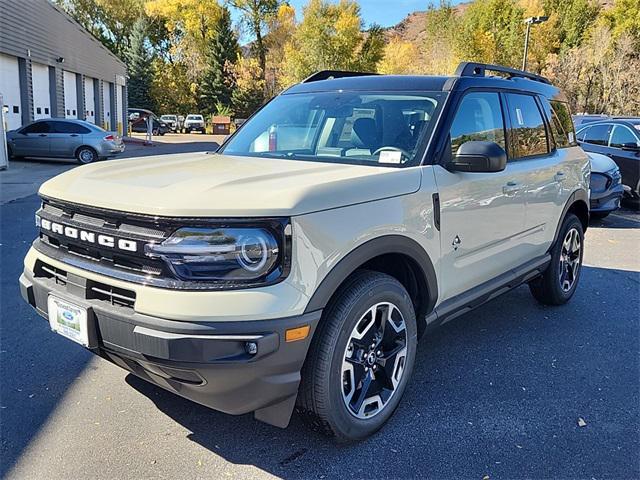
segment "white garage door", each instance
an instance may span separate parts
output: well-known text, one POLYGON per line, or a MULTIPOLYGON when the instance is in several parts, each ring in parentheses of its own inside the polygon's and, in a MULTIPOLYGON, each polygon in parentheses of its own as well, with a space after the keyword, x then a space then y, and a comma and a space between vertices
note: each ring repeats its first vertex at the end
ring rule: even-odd
POLYGON ((49 118, 51 110, 49 80, 49 71, 48 66, 36 63, 32 63, 32 83, 33 93, 34 115, 34 119, 49 118))
POLYGON ((76 74, 71 72, 64 71, 64 92, 65 114, 65 118, 78 118, 78 114, 77 110, 78 106, 77 97, 76 74))
POLYGON ((4 116, 7 131, 18 128, 22 125, 21 116, 19 76, 18 61, 16 57, 0 54, 0 93, 2 93, 5 113, 4 116))
POLYGON ((111 124, 111 98, 110 89, 111 83, 107 82, 103 82, 103 103, 104 113, 103 118, 104 122, 102 126, 106 130, 110 131, 114 130, 111 124))
POLYGON ((95 110, 94 87, 94 82, 93 78, 85 77, 84 81, 85 93, 85 106, 86 110, 85 115, 86 120, 90 122, 95 124, 95 110))

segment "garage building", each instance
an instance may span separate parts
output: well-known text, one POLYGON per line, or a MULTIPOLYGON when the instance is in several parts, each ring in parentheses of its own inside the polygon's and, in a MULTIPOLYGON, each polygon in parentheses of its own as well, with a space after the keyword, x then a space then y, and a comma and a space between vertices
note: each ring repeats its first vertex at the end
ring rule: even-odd
POLYGON ((126 65, 60 8, 47 0, 0 0, 0 94, 3 98, 4 122, 7 130, 12 130, 37 119, 53 117, 83 119, 121 134, 126 131, 127 113, 126 65))

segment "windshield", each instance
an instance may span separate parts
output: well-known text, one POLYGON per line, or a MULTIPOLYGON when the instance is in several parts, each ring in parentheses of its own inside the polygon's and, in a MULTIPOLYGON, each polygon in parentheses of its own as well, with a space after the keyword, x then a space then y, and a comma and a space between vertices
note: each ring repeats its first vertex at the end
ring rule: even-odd
POLYGON ((227 142, 221 153, 232 155, 309 160, 326 162, 391 166, 410 166, 420 163, 419 155, 432 129, 444 96, 443 92, 401 92, 385 93, 337 91, 333 92, 285 94, 275 98, 241 127, 239 131, 227 142))
POLYGON ((187 118, 187 120, 203 120, 203 117, 200 115, 188 115, 187 118))
POLYGON ((172 115, 164 115, 160 118, 163 120, 175 121, 176 120, 176 116, 172 115))

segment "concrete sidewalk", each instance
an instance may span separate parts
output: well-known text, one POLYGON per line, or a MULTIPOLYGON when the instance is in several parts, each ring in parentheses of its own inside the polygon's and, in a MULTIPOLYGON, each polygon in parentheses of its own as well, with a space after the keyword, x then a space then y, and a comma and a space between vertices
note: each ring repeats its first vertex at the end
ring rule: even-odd
MULTIPOLYGON (((27 197, 36 193, 43 182, 67 170, 80 166, 74 159, 23 159, 25 160, 10 160, 8 169, 0 171, 0 204, 4 204, 18 199, 27 197)), ((117 161, 147 156, 208 151, 215 150, 224 137, 209 135, 174 135, 161 136, 150 145, 145 145, 141 142, 127 143, 125 152, 110 161, 117 161)))

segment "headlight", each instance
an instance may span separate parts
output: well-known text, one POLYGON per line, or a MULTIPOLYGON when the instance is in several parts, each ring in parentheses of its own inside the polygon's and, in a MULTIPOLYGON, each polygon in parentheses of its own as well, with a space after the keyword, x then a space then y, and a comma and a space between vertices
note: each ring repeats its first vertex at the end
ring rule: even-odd
POLYGON ((288 256, 287 252, 289 240, 283 225, 279 224, 273 228, 268 226, 260 227, 247 226, 210 228, 206 227, 186 227, 176 230, 168 239, 158 244, 146 244, 144 253, 153 258, 160 258, 167 263, 178 279, 188 282, 214 282, 220 284, 235 284, 239 286, 266 284, 272 283, 287 273, 288 256))
POLYGON ((608 177, 600 173, 592 172, 590 182, 590 187, 592 191, 599 192, 605 191, 608 187, 609 179, 608 177))

